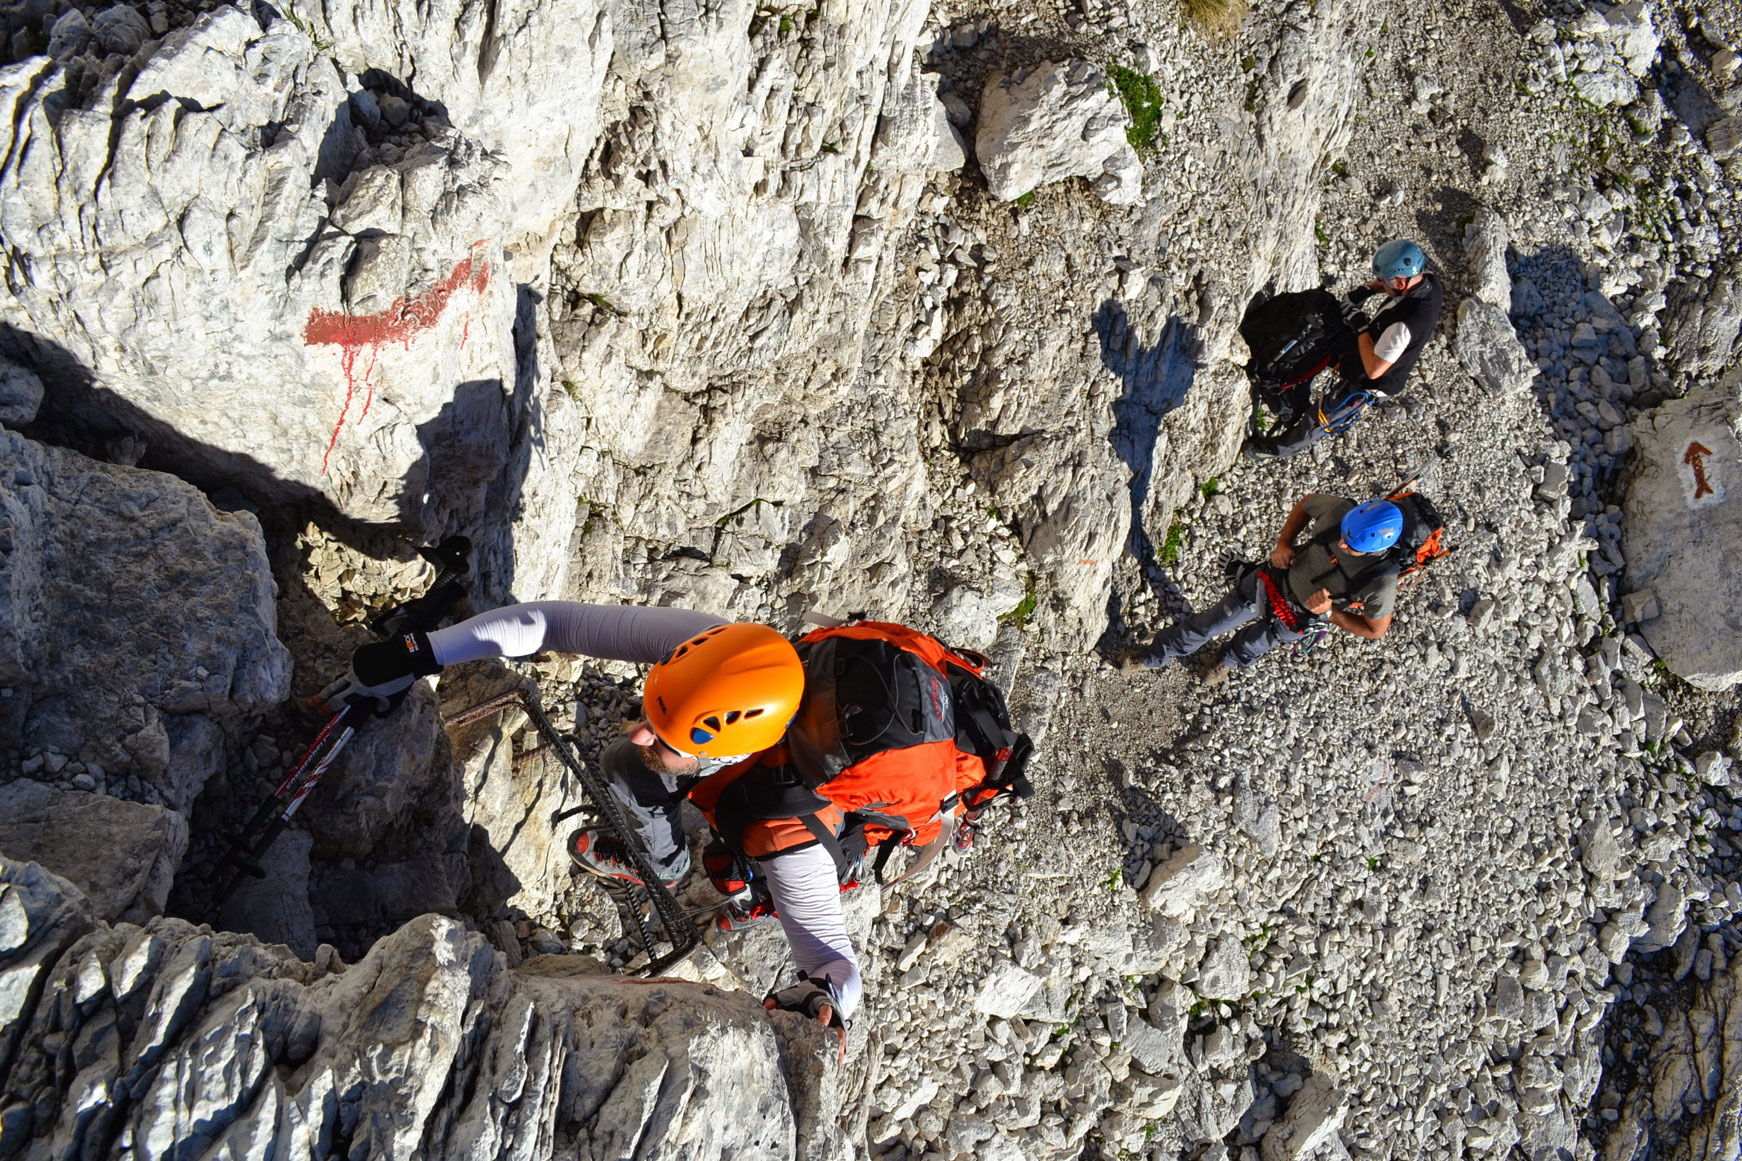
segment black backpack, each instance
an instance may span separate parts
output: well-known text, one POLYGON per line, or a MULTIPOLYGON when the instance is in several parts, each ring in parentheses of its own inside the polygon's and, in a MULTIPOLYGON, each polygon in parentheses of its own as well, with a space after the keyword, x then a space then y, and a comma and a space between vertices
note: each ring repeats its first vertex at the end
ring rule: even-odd
POLYGON ((1252 353, 1246 371, 1253 388, 1267 403, 1295 385, 1305 382, 1353 349, 1357 335, 1345 320, 1339 301, 1324 288, 1279 294, 1250 305, 1238 329, 1252 353))

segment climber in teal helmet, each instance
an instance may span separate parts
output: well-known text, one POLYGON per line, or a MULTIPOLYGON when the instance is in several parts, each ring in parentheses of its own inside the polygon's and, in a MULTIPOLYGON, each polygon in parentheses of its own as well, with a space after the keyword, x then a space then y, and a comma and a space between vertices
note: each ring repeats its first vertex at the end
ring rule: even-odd
POLYGON ((1255 436, 1246 443, 1247 456, 1258 459, 1289 458, 1331 434, 1340 434, 1353 426, 1369 404, 1381 402, 1400 393, 1438 323, 1445 293, 1438 277, 1427 270, 1425 254, 1415 242, 1399 239, 1385 242, 1373 256, 1373 279, 1347 296, 1357 307, 1380 292, 1388 299, 1370 321, 1357 314, 1359 329, 1355 345, 1336 365, 1336 380, 1322 393, 1315 407, 1311 401, 1311 379, 1291 388, 1299 397, 1296 409, 1304 416, 1277 436, 1255 436))

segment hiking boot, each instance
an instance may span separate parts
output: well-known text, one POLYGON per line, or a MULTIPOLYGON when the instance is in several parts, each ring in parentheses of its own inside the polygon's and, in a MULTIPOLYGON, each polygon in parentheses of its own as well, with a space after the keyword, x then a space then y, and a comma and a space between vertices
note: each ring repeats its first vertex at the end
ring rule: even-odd
POLYGON ((1258 462, 1269 462, 1278 458, 1275 440, 1261 436, 1252 436, 1242 446, 1242 456, 1249 461, 1258 462))
POLYGON ((778 914, 772 903, 766 900, 748 898, 731 900, 715 919, 715 926, 719 931, 729 933, 778 922, 778 914))
POLYGON ((1162 669, 1168 664, 1157 659, 1146 650, 1134 649, 1122 652, 1115 658, 1114 665, 1120 673, 1131 674, 1162 669))
POLYGON ((1231 667, 1218 655, 1200 669, 1200 677, 1203 687, 1207 689, 1213 689, 1221 685, 1225 682, 1232 671, 1231 667))
MULTIPOLYGON (((568 853, 579 868, 595 875, 636 885, 644 885, 643 878, 629 857, 622 842, 609 832, 602 829, 584 829, 573 833, 568 842, 568 853)), ((662 881, 667 890, 674 889, 691 867, 689 856, 686 849, 680 856, 680 867, 670 876, 662 881)))

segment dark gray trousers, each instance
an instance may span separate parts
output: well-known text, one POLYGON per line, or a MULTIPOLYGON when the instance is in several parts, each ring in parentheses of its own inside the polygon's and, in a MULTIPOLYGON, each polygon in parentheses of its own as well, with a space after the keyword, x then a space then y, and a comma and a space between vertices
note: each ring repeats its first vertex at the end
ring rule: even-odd
POLYGON ((1275 646, 1300 640, 1306 634, 1289 630, 1272 616, 1260 591, 1258 575, 1254 570, 1216 605, 1181 620, 1155 637, 1147 651, 1161 666, 1193 653, 1214 638, 1239 629, 1220 656, 1231 669, 1245 668, 1275 646))
POLYGON ((602 752, 600 761, 607 789, 625 817, 631 832, 627 837, 638 844, 657 872, 666 877, 674 877, 684 869, 686 843, 682 827, 682 802, 696 779, 653 772, 643 763, 637 749, 624 737, 613 742, 602 752))

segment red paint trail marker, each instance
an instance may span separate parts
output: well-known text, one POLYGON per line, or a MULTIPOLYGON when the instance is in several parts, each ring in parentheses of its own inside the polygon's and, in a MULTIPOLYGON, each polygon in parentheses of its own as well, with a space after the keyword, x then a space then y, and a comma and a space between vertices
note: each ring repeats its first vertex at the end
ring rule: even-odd
POLYGON ((1684 463, 1691 466, 1696 486, 1693 501, 1707 495, 1716 495, 1707 478, 1703 458, 1715 454, 1697 440, 1689 444, 1684 455, 1684 463))
POLYGON ((413 339, 434 327, 453 295, 467 288, 482 296, 489 283, 489 262, 473 254, 458 263, 446 278, 419 296, 397 298, 386 310, 368 315, 356 315, 315 307, 311 312, 302 337, 307 345, 335 345, 341 348, 341 363, 346 385, 346 397, 323 459, 322 474, 326 474, 331 452, 347 417, 356 386, 354 373, 358 354, 367 348, 371 356, 364 375, 366 398, 358 423, 367 415, 373 392, 371 378, 381 347, 398 341, 409 352, 413 339))

